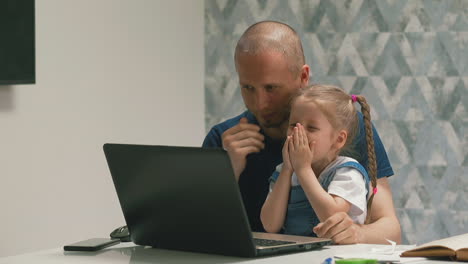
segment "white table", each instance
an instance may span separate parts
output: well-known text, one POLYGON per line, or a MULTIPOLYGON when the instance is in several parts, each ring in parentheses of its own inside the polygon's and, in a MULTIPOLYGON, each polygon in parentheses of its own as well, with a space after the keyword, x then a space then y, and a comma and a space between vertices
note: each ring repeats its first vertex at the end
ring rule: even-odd
MULTIPOLYGON (((47 250, 9 257, 0 258, 0 264, 21 264, 25 263, 46 264, 65 263, 69 264, 88 263, 110 263, 117 264, 124 263, 128 264, 161 263, 189 263, 193 264, 198 263, 202 264, 219 263, 267 263, 271 264, 280 263, 292 263, 296 264, 305 263, 309 264, 320 263, 325 259, 339 254, 350 253, 362 253, 362 257, 365 257, 367 252, 372 248, 385 246, 383 245, 370 245, 362 244, 342 246, 327 246, 319 250, 310 251, 306 252, 257 258, 244 258, 186 252, 157 249, 148 247, 138 246, 132 243, 124 243, 96 252, 64 252, 62 248, 47 250)), ((451 261, 445 261, 423 260, 419 259, 408 263, 456 263, 451 261)))

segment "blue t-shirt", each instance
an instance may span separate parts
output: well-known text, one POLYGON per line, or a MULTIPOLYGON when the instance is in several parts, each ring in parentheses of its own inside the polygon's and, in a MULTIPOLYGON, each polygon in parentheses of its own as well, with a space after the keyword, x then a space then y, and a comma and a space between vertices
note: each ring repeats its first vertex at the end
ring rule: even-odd
MULTIPOLYGON (((264 142, 265 147, 260 153, 252 153, 247 156, 247 160, 246 167, 239 177, 239 186, 252 231, 265 232, 260 219, 260 212, 269 190, 269 178, 275 170, 276 166, 282 163, 282 148, 284 140, 275 140, 267 136, 262 129, 260 132, 265 138, 264 142)), ((222 134, 228 129, 238 124, 242 117, 246 117, 250 123, 258 125, 258 122, 252 113, 247 111, 235 117, 214 126, 207 135, 203 143, 203 147, 210 148, 222 147, 222 134)), ((392 176, 394 174, 386 153, 385 149, 374 126, 373 131, 375 150, 377 162, 377 178, 392 176)), ((365 135, 365 127, 362 114, 359 112, 359 131, 354 141, 355 150, 354 151, 357 155, 350 156, 367 168, 368 163, 367 150, 367 145, 365 135)))

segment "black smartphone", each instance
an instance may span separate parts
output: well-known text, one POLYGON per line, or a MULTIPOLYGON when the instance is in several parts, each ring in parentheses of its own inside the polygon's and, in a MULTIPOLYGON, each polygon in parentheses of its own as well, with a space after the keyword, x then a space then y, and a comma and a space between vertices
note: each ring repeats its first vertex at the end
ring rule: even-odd
POLYGON ((120 243, 120 239, 100 238, 91 238, 93 239, 88 239, 64 246, 64 250, 67 251, 97 251, 110 246, 115 245, 120 243))

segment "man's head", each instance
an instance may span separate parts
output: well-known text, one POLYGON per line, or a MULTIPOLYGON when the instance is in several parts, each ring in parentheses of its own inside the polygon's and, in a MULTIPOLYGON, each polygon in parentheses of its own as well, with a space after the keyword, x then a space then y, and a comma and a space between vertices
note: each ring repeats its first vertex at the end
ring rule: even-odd
POLYGON ((305 64, 304 56, 300 39, 296 32, 286 24, 270 21, 264 21, 250 26, 239 39, 235 52, 235 63, 239 78, 243 99, 246 106, 255 116, 266 133, 277 138, 278 131, 287 128, 289 99, 297 90, 308 85, 309 75, 309 66, 305 64))

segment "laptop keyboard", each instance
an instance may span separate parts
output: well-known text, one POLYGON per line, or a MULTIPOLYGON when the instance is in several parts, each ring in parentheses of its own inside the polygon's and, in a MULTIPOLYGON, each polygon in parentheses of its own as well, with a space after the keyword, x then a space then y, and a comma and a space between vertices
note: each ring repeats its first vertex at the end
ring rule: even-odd
POLYGON ((290 244, 295 244, 296 242, 285 241, 279 240, 273 240, 265 239, 253 238, 254 242, 255 245, 258 246, 264 246, 262 247, 269 246, 285 245, 290 244))

